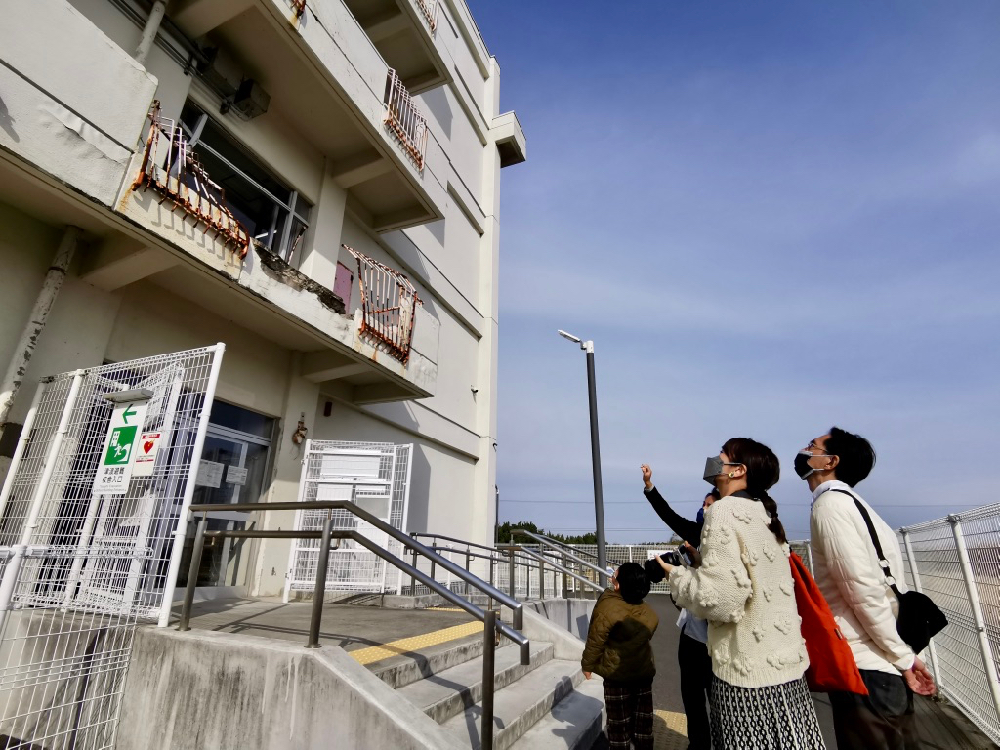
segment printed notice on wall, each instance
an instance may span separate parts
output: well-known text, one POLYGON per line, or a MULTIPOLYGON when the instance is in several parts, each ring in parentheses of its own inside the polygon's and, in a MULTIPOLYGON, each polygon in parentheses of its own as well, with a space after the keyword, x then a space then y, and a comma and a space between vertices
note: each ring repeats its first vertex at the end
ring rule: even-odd
POLYGON ((214 488, 218 488, 221 486, 225 465, 221 463, 201 459, 195 481, 196 486, 202 486, 214 488))
POLYGON ((152 476, 155 465, 156 458, 162 433, 158 432, 143 433, 135 449, 136 453, 133 468, 133 477, 147 477, 152 476))
POLYGON ((237 485, 245 485, 248 474, 248 469, 229 465, 227 470, 226 481, 229 483, 237 485))

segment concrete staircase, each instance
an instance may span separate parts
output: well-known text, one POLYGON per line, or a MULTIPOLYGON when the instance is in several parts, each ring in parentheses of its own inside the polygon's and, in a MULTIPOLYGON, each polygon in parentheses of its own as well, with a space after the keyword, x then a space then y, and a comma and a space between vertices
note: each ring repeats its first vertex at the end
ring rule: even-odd
MULTIPOLYGON (((495 652, 494 750, 528 750, 558 748, 589 750, 600 735, 603 725, 603 683, 597 678, 586 682, 581 672, 578 658, 557 658, 557 652, 563 656, 575 656, 575 650, 561 637, 555 642, 532 639, 528 666, 520 665, 518 647, 502 639, 495 652)), ((482 636, 474 636, 425 653, 418 652, 405 659, 394 658, 368 666, 371 671, 410 703, 434 720, 463 746, 479 749, 481 736, 482 662, 482 636)))

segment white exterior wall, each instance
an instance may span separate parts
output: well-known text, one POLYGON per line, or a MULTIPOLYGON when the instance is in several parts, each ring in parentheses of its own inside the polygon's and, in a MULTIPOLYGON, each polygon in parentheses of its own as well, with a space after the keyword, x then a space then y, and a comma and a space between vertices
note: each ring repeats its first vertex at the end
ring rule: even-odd
MULTIPOLYGON (((380 234, 340 181, 341 164, 297 127, 298 114, 273 105, 266 114, 249 121, 218 114, 219 98, 155 45, 144 67, 130 60, 141 31, 107 0, 39 0, 48 12, 73 18, 78 44, 52 50, 35 73, 39 90, 70 70, 117 69, 128 90, 113 89, 121 98, 79 102, 114 142, 114 157, 95 185, 92 161, 75 159, 71 147, 50 139, 22 146, 0 134, 0 182, 9 174, 19 181, 5 193, 0 185, 0 288, 6 313, 0 321, 0 365, 16 355, 15 346, 66 224, 83 226, 85 236, 41 338, 10 420, 20 423, 38 377, 79 367, 222 342, 227 344, 217 397, 278 419, 281 433, 273 447, 273 475, 263 500, 283 501, 296 499, 302 450, 288 439, 302 413, 312 438, 415 443, 407 531, 431 531, 481 542, 492 539, 495 504, 498 212, 500 159, 489 127, 498 114, 498 68, 486 51, 462 0, 441 3, 437 40, 453 79, 414 98, 430 122, 431 145, 424 179, 433 182, 442 219, 380 234), (314 205, 298 269, 321 285, 332 288, 338 260, 353 269, 353 259, 340 247, 343 242, 408 275, 423 303, 414 332, 411 362, 405 367, 355 337, 353 314, 359 303, 357 280, 346 316, 321 308, 312 294, 289 286, 262 267, 252 248, 243 264, 206 240, 182 213, 174 213, 153 194, 130 193, 143 149, 135 117, 155 96, 167 117, 176 118, 189 98, 204 109, 276 176, 314 205), (326 347, 359 355, 374 376, 433 395, 376 402, 357 400, 360 386, 339 380, 317 383, 304 376, 306 357, 326 347), (94 268, 138 250, 155 258, 155 272, 115 283, 95 281, 94 268), (326 402, 332 402, 331 416, 322 416, 326 402)), ((252 593, 271 596, 282 591, 289 544, 270 539, 257 545, 257 560, 247 584, 252 593)), ((363 44, 358 50, 342 49, 348 61, 377 83, 380 74, 370 59, 374 48, 363 44)), ((263 526, 289 528, 292 514, 267 514, 263 526)), ((90 84, 66 78, 65 105, 90 84)), ((0 2, 1 28, 20 3, 0 2)), ((42 104, 28 96, 19 107, 26 118, 42 104)), ((341 8, 334 0, 322 7, 341 8)))

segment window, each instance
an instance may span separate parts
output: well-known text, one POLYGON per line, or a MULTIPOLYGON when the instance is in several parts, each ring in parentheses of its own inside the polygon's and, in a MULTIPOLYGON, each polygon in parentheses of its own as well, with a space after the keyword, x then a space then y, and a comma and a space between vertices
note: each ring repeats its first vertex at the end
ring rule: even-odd
POLYGON ((219 196, 248 231, 255 241, 289 263, 298 262, 302 251, 302 238, 308 228, 311 205, 294 190, 287 187, 275 178, 240 144, 199 108, 188 101, 181 115, 181 124, 189 137, 189 143, 212 182, 225 194, 219 196))

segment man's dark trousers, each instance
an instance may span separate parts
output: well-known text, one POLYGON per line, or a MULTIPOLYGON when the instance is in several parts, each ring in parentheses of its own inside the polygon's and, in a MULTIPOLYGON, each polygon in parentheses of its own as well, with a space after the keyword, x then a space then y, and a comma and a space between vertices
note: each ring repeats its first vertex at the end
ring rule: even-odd
POLYGON ((699 642, 682 632, 679 642, 678 658, 680 670, 681 692, 687 720, 687 729, 689 741, 689 750, 711 750, 711 735, 708 708, 708 699, 712 678, 712 665, 706 644, 699 642))
POLYGON ((922 746, 916 737, 913 695, 901 675, 871 670, 859 670, 862 679, 869 691, 869 695, 865 696, 844 692, 830 693, 838 750, 914 750, 922 746))

